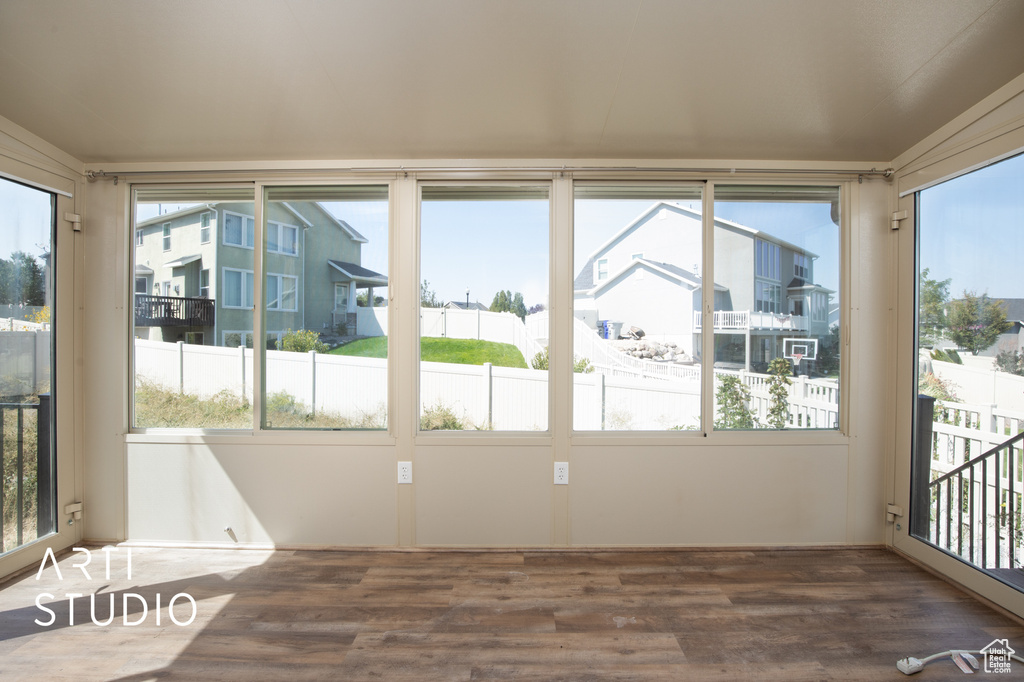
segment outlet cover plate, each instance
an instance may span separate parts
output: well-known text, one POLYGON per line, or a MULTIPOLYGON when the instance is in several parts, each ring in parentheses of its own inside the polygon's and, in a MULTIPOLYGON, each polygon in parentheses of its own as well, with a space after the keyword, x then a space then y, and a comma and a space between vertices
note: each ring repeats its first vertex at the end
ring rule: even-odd
POLYGON ((412 465, 411 461, 399 461, 397 466, 398 478, 398 484, 412 484, 412 465))
POLYGON ((568 485, 568 462, 554 462, 554 484, 559 485, 568 485))

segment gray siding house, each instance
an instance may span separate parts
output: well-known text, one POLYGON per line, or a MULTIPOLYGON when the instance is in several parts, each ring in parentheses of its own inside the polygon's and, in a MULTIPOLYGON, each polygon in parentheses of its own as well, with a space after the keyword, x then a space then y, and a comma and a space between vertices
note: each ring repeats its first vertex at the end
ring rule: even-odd
MULTIPOLYGON (((574 280, 574 310, 580 319, 620 321, 626 329, 635 325, 657 340, 672 341, 696 359, 700 354, 700 335, 704 330, 701 303, 703 280, 700 270, 702 221, 700 212, 664 200, 654 204, 592 253, 574 280)), ((717 218, 714 223, 715 252, 714 315, 713 328, 716 335, 716 361, 750 368, 783 354, 783 338, 805 337, 822 338, 828 334, 832 291, 814 283, 814 263, 818 255, 762 231, 717 218)))
MULTIPOLYGON (((253 345, 253 332, 255 228, 253 203, 218 202, 194 205, 136 223, 134 235, 135 336, 143 339, 224 346, 253 345)), ((338 219, 315 201, 267 203, 264 264, 267 346, 273 348, 286 331, 304 329, 332 332, 355 330, 356 291, 366 289, 372 303, 374 288, 388 287, 387 276, 361 266, 361 246, 368 240, 343 220, 338 219)))

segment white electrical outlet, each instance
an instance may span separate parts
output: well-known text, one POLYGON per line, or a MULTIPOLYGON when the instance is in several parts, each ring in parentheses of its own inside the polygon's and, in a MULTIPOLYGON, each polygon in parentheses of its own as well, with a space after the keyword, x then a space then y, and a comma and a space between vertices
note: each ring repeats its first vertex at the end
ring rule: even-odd
POLYGON ((559 485, 568 485, 568 462, 554 462, 554 484, 559 485))
POLYGON ((399 461, 397 470, 398 472, 398 484, 412 484, 412 465, 411 461, 399 461))

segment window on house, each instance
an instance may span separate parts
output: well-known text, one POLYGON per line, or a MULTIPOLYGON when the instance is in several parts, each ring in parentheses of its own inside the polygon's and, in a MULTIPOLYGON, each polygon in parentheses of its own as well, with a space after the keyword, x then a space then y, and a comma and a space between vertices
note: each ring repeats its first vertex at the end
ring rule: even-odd
POLYGON ((296 295, 298 278, 293 276, 274 274, 268 274, 266 297, 268 310, 297 311, 296 295))
POLYGON ((165 223, 162 227, 162 247, 165 252, 171 250, 171 227, 170 223, 165 223))
POLYGON ((193 188, 138 185, 132 188, 134 232, 162 230, 164 240, 134 240, 132 271, 148 273, 136 286, 141 288, 152 277, 154 293, 176 297, 170 301, 138 297, 134 303, 132 362, 132 424, 134 428, 188 428, 193 429, 252 428, 252 355, 227 354, 213 346, 252 345, 237 330, 253 329, 253 252, 230 248, 197 249, 199 244, 212 240, 217 212, 222 211, 232 237, 224 236, 224 243, 251 244, 254 208, 253 189, 193 188), (175 238, 172 253, 164 253, 171 231, 175 238), (176 343, 185 339, 184 348, 176 343))
POLYGON ((254 217, 224 211, 224 245, 237 246, 247 248, 253 248, 254 242, 254 217))
POLYGON ((143 230, 135 230, 135 246, 143 246, 144 242, 144 234, 143 230))
POLYGON ((211 213, 205 212, 200 215, 200 243, 205 244, 210 242, 211 213))
POLYGON ((573 254, 573 428, 578 431, 665 430, 701 430, 700 334, 702 282, 698 268, 690 267, 703 259, 702 191, 699 186, 576 184, 574 201, 573 254), (629 264, 609 280, 606 262, 629 264))
POLYGON ((810 280, 811 278, 809 264, 809 260, 806 254, 798 253, 794 253, 794 276, 799 277, 805 280, 810 280))
POLYGON ((294 256, 298 254, 298 228, 294 226, 273 222, 269 222, 267 228, 267 253, 277 253, 294 256))
POLYGON ((253 304, 253 272, 228 268, 223 268, 222 272, 223 290, 223 304, 225 308, 251 308, 253 304))
POLYGON ((262 203, 266 235, 264 292, 267 334, 263 354, 265 384, 263 429, 386 429, 388 416, 388 317, 387 313, 389 197, 387 186, 266 187, 262 203), (349 295, 367 298, 375 304, 367 307, 350 306, 349 295))
POLYGON ((425 185, 421 187, 420 234, 421 325, 420 332, 420 431, 439 430, 544 431, 548 430, 547 323, 550 227, 549 186, 469 185, 425 185), (487 311, 465 310, 445 304, 468 301, 487 307, 487 311))
POLYGON ((134 290, 136 294, 148 294, 148 283, 146 277, 135 277, 135 288, 134 290))
POLYGON ((839 316, 830 325, 827 313, 820 314, 830 300, 838 307, 841 286, 839 192, 837 187, 800 187, 715 185, 714 265, 716 293, 714 339, 715 429, 839 429, 839 316), (818 314, 805 315, 803 300, 817 301, 818 314), (783 271, 781 264, 793 263, 793 272, 783 271), (770 390, 776 382, 783 388, 780 392, 770 390))

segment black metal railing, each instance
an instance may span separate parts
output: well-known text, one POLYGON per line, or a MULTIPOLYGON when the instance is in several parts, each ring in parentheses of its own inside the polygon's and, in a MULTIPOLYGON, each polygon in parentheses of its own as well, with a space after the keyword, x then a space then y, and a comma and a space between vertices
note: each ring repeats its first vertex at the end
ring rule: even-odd
POLYGON ((4 473, 0 488, 0 551, 6 551, 53 531, 53 467, 50 432, 51 422, 51 403, 49 394, 40 394, 38 403, 0 403, 0 469, 4 473), (25 523, 29 506, 35 509, 35 537, 25 538, 25 523), (6 527, 9 516, 15 527, 13 538, 9 539, 6 527), (26 417, 33 412, 35 416, 34 432, 26 417), (35 504, 26 505, 26 496, 35 493, 35 504), (30 471, 33 464, 35 469, 34 474, 30 471))
POLYGON ((214 301, 204 298, 179 297, 135 294, 135 325, 143 327, 196 326, 213 326, 215 313, 214 301))
POLYGON ((927 502, 931 510, 928 539, 936 545, 953 553, 983 569, 1016 569, 1024 563, 1022 551, 1022 497, 1024 493, 1024 431, 933 480, 928 484, 929 498, 927 502))

